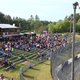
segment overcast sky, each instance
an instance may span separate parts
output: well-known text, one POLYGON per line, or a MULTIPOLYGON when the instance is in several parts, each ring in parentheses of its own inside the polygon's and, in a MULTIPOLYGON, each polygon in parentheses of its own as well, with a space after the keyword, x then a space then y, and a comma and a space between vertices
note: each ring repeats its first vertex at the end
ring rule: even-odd
MULTIPOLYGON (((12 16, 11 17, 15 16, 14 17, 18 16, 17 17, 23 18, 27 20, 30 18, 30 15, 33 15, 34 18, 36 14, 37 15, 38 15, 40 19, 41 20, 45 20, 55 22, 53 21, 64 20, 65 16, 70 16, 70 14, 73 14, 73 2, 74 4, 75 0, 0 0, 0 12, 4 13, 4 14, 12 16)), ((78 9, 78 6, 76 12, 79 13, 80 13, 80 9, 78 9)), ((80 0, 77 0, 77 2, 80 2, 80 0)))

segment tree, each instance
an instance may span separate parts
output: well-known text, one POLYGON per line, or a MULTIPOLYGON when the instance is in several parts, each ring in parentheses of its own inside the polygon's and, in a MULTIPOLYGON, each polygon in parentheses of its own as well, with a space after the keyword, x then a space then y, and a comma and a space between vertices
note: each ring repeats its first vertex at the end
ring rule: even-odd
POLYGON ((66 16, 65 19, 68 19, 68 16, 66 16))
POLYGON ((79 32, 80 34, 80 19, 79 19, 76 25, 77 29, 76 27, 77 32, 79 32))
POLYGON ((54 25, 55 24, 52 23, 48 24, 48 32, 54 32, 53 29, 54 29, 54 25))
POLYGON ((44 32, 42 31, 48 31, 48 27, 46 26, 42 26, 38 29, 38 33, 41 34, 44 32))
POLYGON ((31 21, 34 21, 33 15, 31 15, 30 18, 31 21))
POLYGON ((38 15, 35 15, 35 21, 39 21, 39 19, 38 15))
POLYGON ((7 15, 6 17, 8 21, 8 24, 10 24, 12 20, 10 15, 7 15))
POLYGON ((4 14, 0 12, 0 23, 5 23, 6 22, 5 15, 4 14))

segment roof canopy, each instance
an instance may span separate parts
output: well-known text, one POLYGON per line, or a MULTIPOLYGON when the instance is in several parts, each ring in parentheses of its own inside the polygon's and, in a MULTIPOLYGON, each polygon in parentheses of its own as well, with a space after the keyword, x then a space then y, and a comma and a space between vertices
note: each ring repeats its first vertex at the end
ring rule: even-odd
POLYGON ((8 35, 3 35, 3 38, 13 36, 20 36, 22 34, 12 34, 8 35))
POLYGON ((0 24, 0 28, 4 29, 9 28, 19 28, 15 26, 16 25, 4 24, 0 24))

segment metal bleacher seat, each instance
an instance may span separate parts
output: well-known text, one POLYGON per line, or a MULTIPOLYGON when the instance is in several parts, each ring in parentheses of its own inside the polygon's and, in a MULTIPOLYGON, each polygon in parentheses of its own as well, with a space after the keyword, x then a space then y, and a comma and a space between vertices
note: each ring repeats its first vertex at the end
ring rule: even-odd
POLYGON ((11 67, 9 65, 7 68, 4 69, 7 70, 11 67))
MULTIPOLYGON (((19 61, 18 61, 13 64, 14 65, 15 65, 23 61, 24 61, 24 59, 19 61)), ((4 69, 7 70, 11 67, 9 66, 4 69)))
POLYGON ((28 57, 29 58, 30 58, 36 55, 37 54, 34 54, 28 57))
POLYGON ((0 68, 4 67, 6 65, 1 65, 0 68))

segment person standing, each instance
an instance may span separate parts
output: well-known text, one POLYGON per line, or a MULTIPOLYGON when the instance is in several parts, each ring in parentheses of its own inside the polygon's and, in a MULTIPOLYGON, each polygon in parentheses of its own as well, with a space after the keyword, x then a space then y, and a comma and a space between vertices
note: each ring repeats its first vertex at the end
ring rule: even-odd
POLYGON ((13 80, 13 77, 10 79, 13 80))

